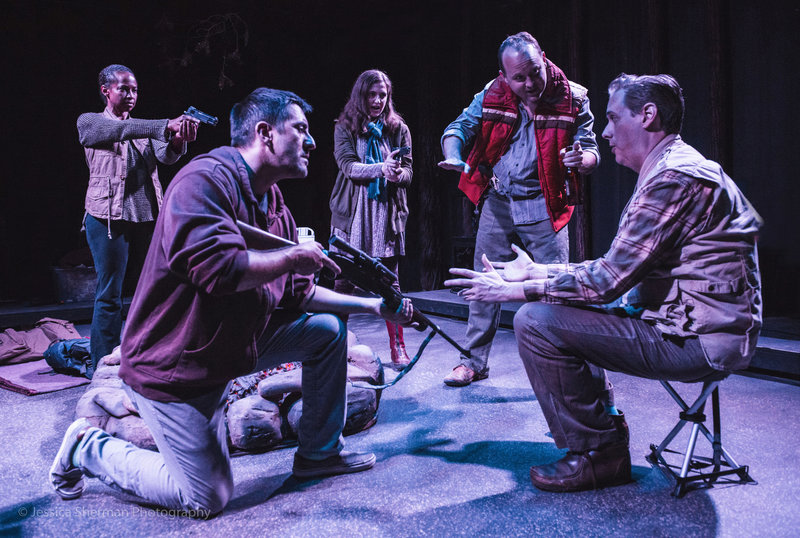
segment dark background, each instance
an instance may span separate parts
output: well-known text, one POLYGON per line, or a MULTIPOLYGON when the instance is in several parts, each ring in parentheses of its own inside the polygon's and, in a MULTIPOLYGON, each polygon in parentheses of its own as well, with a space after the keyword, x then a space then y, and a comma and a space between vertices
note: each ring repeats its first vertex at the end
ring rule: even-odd
MULTIPOLYGON (((293 90, 314 105, 310 127, 317 143, 308 178, 280 184, 299 225, 313 226, 319 239, 326 239, 329 227, 328 199, 337 171, 332 155, 333 121, 341 109, 359 72, 373 67, 387 71, 394 84, 395 103, 411 129, 414 142, 414 182, 411 188, 407 255, 401 266, 401 282, 406 290, 440 288, 450 263, 463 261, 464 238, 471 233, 471 209, 456 187, 457 174, 438 170, 440 133, 497 72, 496 49, 505 36, 525 29, 538 38, 547 55, 573 79, 589 88, 598 137, 605 125, 606 86, 618 73, 670 72, 685 90, 687 113, 683 134, 685 140, 722 164, 765 219, 760 245, 766 316, 797 316, 800 309, 800 226, 796 131, 800 8, 796 2, 754 2, 743 0, 668 1, 441 1, 390 3, 262 0, 237 2, 187 1, 157 2, 33 1, 2 3, 3 176, 0 185, 0 301, 54 301, 50 266, 87 244, 80 228, 88 173, 74 123, 80 113, 103 110, 95 81, 101 67, 119 62, 135 70, 141 94, 134 116, 145 118, 177 117, 189 104, 221 118, 218 128, 202 127, 188 157, 229 142, 227 116, 230 106, 259 85, 293 90)), ((590 180, 584 225, 572 225, 573 258, 600 256, 609 247, 621 212, 633 188, 635 174, 616 165, 605 141, 600 142, 602 164, 590 180)), ((165 186, 181 165, 159 168, 165 186)))

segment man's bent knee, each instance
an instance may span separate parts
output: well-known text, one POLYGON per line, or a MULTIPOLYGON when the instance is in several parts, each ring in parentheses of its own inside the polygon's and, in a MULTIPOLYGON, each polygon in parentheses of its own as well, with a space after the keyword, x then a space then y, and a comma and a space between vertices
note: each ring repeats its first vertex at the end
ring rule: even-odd
POLYGON ((184 510, 188 516, 203 519, 212 517, 220 513, 228 503, 232 495, 234 485, 232 479, 226 478, 206 490, 195 494, 190 497, 183 499, 182 504, 184 510))
POLYGON ((529 302, 521 306, 514 316, 513 323, 515 333, 520 334, 524 332, 529 332, 534 329, 535 323, 540 320, 546 320, 552 315, 552 305, 546 303, 536 302, 529 302))
POLYGON ((318 313, 310 316, 308 322, 313 330, 319 334, 321 338, 328 340, 334 340, 342 337, 346 338, 347 332, 346 324, 338 315, 327 313, 318 313))

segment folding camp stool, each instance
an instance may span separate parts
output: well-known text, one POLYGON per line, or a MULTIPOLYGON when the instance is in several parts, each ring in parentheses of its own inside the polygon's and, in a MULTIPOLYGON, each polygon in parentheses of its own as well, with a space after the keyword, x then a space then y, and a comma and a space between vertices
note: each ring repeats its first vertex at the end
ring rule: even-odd
POLYGON ((691 405, 687 404, 668 381, 659 381, 662 385, 681 408, 680 419, 673 429, 659 445, 650 444, 651 452, 645 456, 651 464, 659 466, 673 476, 677 483, 672 495, 680 498, 688 491, 690 483, 702 481, 706 487, 711 487, 715 482, 738 483, 757 483, 750 476, 746 465, 742 466, 736 463, 732 456, 722 446, 721 436, 719 390, 718 386, 721 380, 704 382, 701 393, 691 405), (693 423, 685 454, 667 448, 687 423, 693 423), (694 455, 698 436, 701 432, 711 445, 713 450, 713 456, 709 457, 694 455), (705 404, 710 395, 712 401, 713 435, 705 425, 706 417, 704 413, 705 404), (673 455, 684 456, 681 465, 670 463, 664 458, 667 453, 672 455, 672 461, 677 458, 673 455), (732 474, 737 474, 740 480, 718 479, 732 474))

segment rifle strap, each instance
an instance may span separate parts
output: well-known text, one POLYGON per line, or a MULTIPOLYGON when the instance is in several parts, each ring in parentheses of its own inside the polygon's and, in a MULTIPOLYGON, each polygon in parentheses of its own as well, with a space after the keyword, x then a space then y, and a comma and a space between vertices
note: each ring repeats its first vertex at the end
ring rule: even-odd
POLYGON ((354 382, 350 381, 352 386, 358 388, 364 388, 374 390, 380 390, 391 387, 395 384, 411 370, 421 357, 423 352, 428 344, 436 333, 436 330, 431 330, 420 346, 417 352, 413 358, 405 368, 399 372, 397 376, 393 380, 388 383, 380 385, 371 385, 373 384, 354 382))

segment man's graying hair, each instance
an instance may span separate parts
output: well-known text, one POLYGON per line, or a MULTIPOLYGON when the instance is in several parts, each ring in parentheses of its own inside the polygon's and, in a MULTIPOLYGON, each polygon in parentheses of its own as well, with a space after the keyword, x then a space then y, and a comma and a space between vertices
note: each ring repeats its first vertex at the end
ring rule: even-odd
POLYGON ((529 33, 524 31, 507 37, 501 44, 498 51, 498 60, 501 71, 505 72, 502 60, 503 53, 508 47, 518 51, 524 51, 528 46, 532 46, 541 54, 542 50, 537 40, 529 33))
POLYGON ((103 102, 106 103, 107 99, 102 93, 101 87, 104 86, 109 87, 112 83, 117 82, 116 73, 118 72, 129 73, 133 74, 133 71, 129 68, 120 64, 111 64, 100 71, 98 78, 98 88, 103 102))
POLYGON ((278 129, 282 129, 283 124, 289 116, 288 109, 290 104, 296 104, 307 114, 312 111, 312 107, 304 100, 292 92, 262 87, 256 89, 241 101, 233 106, 230 114, 231 136, 231 145, 235 147, 244 147, 249 145, 255 137, 254 127, 258 122, 263 121, 278 129))
POLYGON ((679 134, 681 130, 684 116, 684 100, 681 88, 678 83, 672 76, 667 74, 649 75, 631 75, 622 73, 611 82, 608 88, 609 94, 615 91, 624 91, 623 101, 626 107, 636 114, 641 112, 645 104, 652 103, 656 105, 664 132, 668 134, 679 134))

